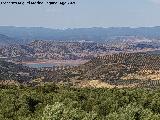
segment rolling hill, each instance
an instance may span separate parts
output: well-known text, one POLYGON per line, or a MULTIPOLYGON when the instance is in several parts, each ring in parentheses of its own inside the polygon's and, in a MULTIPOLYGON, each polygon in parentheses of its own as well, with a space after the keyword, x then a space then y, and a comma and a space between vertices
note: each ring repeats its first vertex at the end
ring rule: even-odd
POLYGON ((114 85, 129 85, 138 84, 149 85, 151 81, 152 82, 160 83, 160 55, 156 54, 136 53, 122 53, 118 54, 108 55, 107 56, 95 58, 88 62, 83 65, 70 69, 64 70, 64 71, 63 75, 67 73, 68 79, 74 83, 79 82, 77 83, 84 84, 89 84, 88 82, 92 81, 93 80, 97 83, 102 84, 101 82, 114 85), (95 81, 98 80, 99 82, 95 81))
POLYGON ((27 82, 35 78, 36 78, 37 74, 38 76, 38 71, 36 69, 30 68, 26 66, 20 65, 22 64, 17 64, 10 62, 8 62, 0 60, 0 81, 5 80, 13 80, 21 82, 27 82))
POLYGON ((35 81, 39 80, 45 82, 54 82, 59 84, 63 83, 64 84, 68 84, 72 86, 81 87, 85 87, 83 86, 90 87, 107 87, 112 88, 116 86, 121 87, 137 86, 142 87, 146 86, 151 87, 159 86, 160 84, 160 56, 159 54, 137 53, 121 53, 119 54, 108 55, 104 56, 95 58, 84 64, 83 65, 70 67, 66 66, 57 67, 53 68, 46 68, 36 69, 30 68, 19 64, 9 63, 11 62, 0 61, 0 80, 13 80, 24 83, 35 84, 35 81))

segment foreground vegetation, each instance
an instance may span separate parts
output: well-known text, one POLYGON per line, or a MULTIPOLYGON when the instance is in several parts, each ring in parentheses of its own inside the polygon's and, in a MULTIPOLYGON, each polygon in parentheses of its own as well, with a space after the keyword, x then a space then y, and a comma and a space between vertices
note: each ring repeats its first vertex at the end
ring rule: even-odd
POLYGON ((160 120, 160 90, 142 89, 108 89, 100 88, 96 89, 82 88, 73 88, 65 86, 58 86, 53 84, 51 85, 47 85, 35 87, 26 87, 22 86, 18 87, 12 86, 1 86, 0 95, 0 120, 160 120))

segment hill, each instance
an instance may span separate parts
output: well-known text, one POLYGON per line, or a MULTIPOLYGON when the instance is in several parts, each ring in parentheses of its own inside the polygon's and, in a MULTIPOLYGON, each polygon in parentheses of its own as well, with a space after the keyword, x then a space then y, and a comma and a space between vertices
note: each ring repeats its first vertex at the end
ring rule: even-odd
POLYGON ((38 73, 39 72, 35 69, 24 66, 20 64, 16 64, 11 62, 1 61, 0 59, 0 81, 5 80, 14 80, 20 82, 27 82, 37 77, 38 73))
POLYGON ((45 82, 53 82, 58 83, 69 84, 75 86, 83 86, 92 85, 97 87, 100 86, 107 87, 120 86, 122 87, 127 86, 125 87, 132 86, 139 86, 144 87, 142 86, 146 85, 150 87, 151 83, 153 86, 160 85, 160 55, 158 54, 136 53, 122 53, 118 54, 113 54, 95 58, 84 64, 79 66, 61 66, 46 68, 35 69, 31 68, 18 64, 16 64, 8 62, 1 61, 0 64, 0 79, 3 80, 14 80, 22 82, 26 82, 26 81, 31 83, 38 80, 45 82))
POLYGON ((49 60, 75 60, 79 59, 84 60, 93 58, 97 56, 101 56, 112 53, 129 52, 142 52, 158 50, 160 49, 160 42, 144 42, 144 39, 137 38, 133 38, 132 37, 133 41, 126 41, 120 40, 116 43, 112 42, 113 43, 105 43, 89 42, 85 41, 75 42, 63 42, 49 41, 39 40, 35 40, 30 43, 22 45, 19 44, 9 45, 0 49, 0 56, 16 61, 21 61, 19 60, 26 61, 30 61, 49 60), (137 40, 138 42, 136 42, 133 40, 137 40), (143 41, 141 42, 138 41, 143 41))
POLYGON ((160 81, 160 56, 157 54, 136 53, 135 53, 122 53, 118 54, 108 55, 103 57, 99 57, 88 62, 83 65, 64 71, 64 73, 67 73, 67 77, 72 81, 76 82, 76 80, 81 83, 81 81, 85 81, 98 80, 107 83, 115 85, 128 85, 146 82, 146 83, 150 81, 160 81))
POLYGON ((116 78, 119 79, 120 76, 123 75, 126 73, 132 73, 137 72, 140 70, 159 70, 160 68, 160 56, 158 55, 151 55, 143 53, 126 53, 128 54, 122 53, 123 54, 119 53, 121 54, 106 55, 108 56, 98 57, 98 58, 91 61, 83 65, 82 67, 84 70, 83 72, 88 76, 96 77, 98 80, 98 75, 101 79, 100 75, 101 76, 105 75, 103 74, 108 75, 105 73, 112 73, 114 77, 119 76, 119 77, 116 78))

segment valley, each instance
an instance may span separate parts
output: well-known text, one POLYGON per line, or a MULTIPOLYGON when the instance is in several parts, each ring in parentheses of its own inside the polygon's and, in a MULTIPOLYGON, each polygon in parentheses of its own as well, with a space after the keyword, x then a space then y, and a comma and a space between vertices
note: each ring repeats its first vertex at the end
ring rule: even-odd
POLYGON ((0 119, 5 120, 72 120, 160 120, 160 105, 159 101, 160 91, 160 44, 159 27, 147 28, 139 28, 135 29, 131 28, 101 28, 79 29, 58 30, 39 28, 28 28, 4 27, 0 27, 0 109, 0 119))

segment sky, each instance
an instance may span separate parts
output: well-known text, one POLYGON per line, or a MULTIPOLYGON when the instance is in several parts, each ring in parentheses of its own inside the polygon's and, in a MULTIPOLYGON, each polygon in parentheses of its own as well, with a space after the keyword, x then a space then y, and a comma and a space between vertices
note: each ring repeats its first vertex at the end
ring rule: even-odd
MULTIPOLYGON (((0 4, 0 26, 8 26, 31 27, 43 27, 60 29, 71 28, 78 28, 101 27, 141 27, 160 26, 160 0, 65 0, 63 1, 70 2, 76 2, 76 4, 70 5, 50 5, 46 4, 38 5, 14 5, 6 4, 8 5, 0 4)), ((28 0, 0 0, 0 2, 6 2, 21 1, 25 2, 30 1, 28 0)), ((50 2, 52 1, 59 2, 64 0, 40 0, 38 1, 50 2)), ((37 1, 39 0, 29 0, 31 1, 37 1)))

